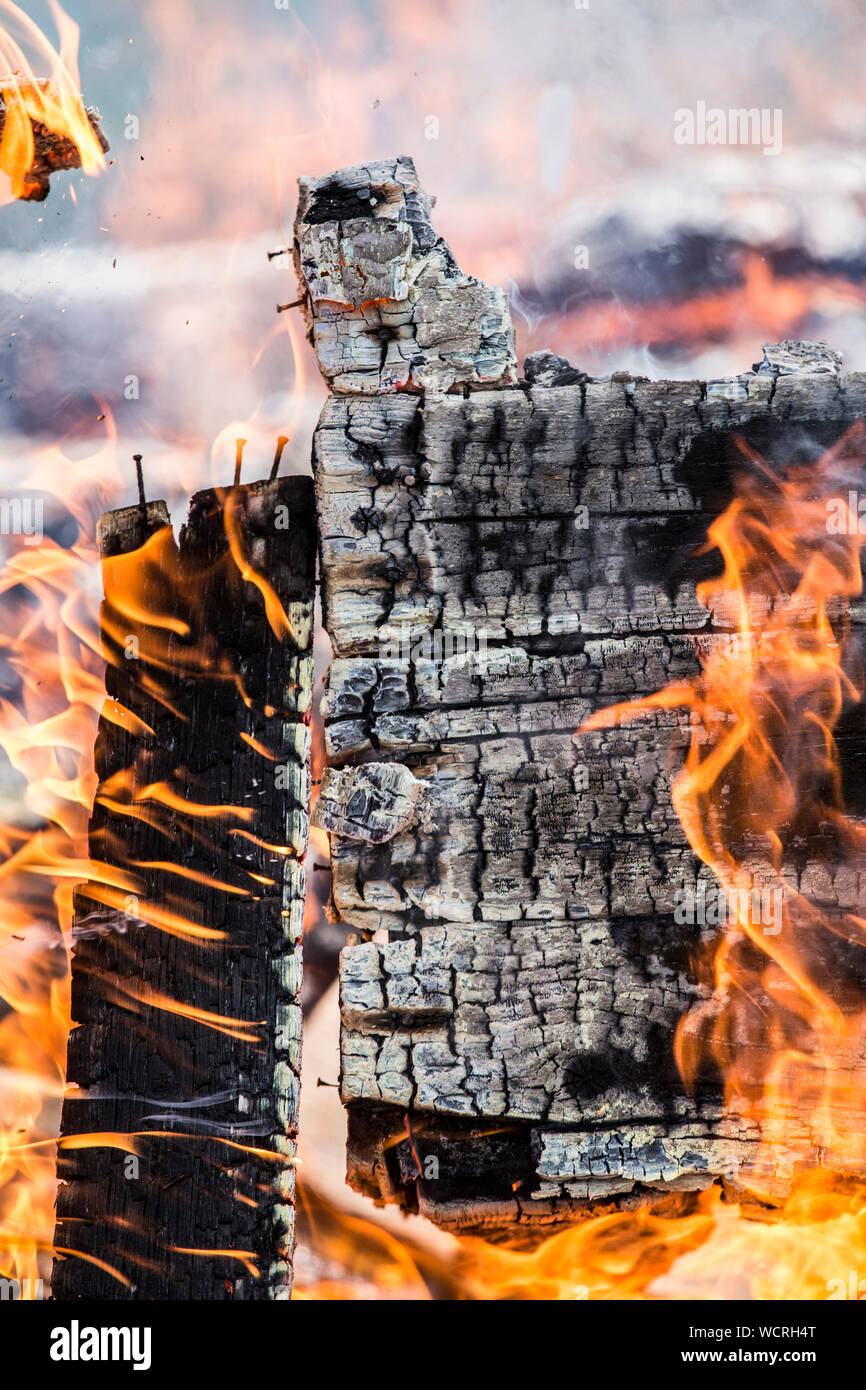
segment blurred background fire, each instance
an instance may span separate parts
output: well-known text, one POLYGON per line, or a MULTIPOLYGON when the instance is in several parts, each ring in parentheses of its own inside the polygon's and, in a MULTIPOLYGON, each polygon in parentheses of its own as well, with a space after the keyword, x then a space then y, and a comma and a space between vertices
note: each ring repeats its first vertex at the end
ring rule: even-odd
MULTIPOLYGON (((311 432, 325 394, 295 311, 275 311, 296 296, 289 257, 296 177, 403 151, 414 156, 424 187, 438 196, 437 226, 464 268, 510 292, 520 354, 549 346, 592 375, 626 369, 654 377, 710 378, 748 370, 763 343, 784 338, 826 339, 843 352, 848 369, 866 369, 866 107, 861 76, 866 17, 857 0, 829 0, 820 10, 771 1, 694 6, 561 0, 152 0, 146 7, 69 0, 78 27, 79 89, 98 107, 110 142, 109 171, 91 149, 82 169, 55 178, 45 203, 10 201, 10 170, 0 161, 0 495, 41 500, 44 539, 0 535, 0 1275, 47 1280, 52 1246, 56 1134, 68 1027, 68 949, 75 878, 85 877, 94 731, 103 694, 97 620, 101 583, 93 538, 99 512, 135 497, 132 452, 143 452, 150 496, 165 496, 172 511, 195 489, 230 480, 236 437, 247 439, 248 468, 261 472, 278 434, 290 436, 284 469, 308 472, 311 432), (783 153, 767 158, 759 147, 678 146, 673 139, 673 111, 699 102, 779 108, 783 114, 783 153)), ((866 1206, 858 1190, 805 1185, 780 1220, 750 1221, 714 1194, 679 1222, 661 1216, 610 1217, 555 1236, 533 1254, 458 1241, 419 1219, 376 1211, 344 1186, 344 1123, 337 1082, 336 956, 346 934, 325 919, 327 841, 314 831, 307 940, 298 1298, 827 1297, 820 1254, 833 1251, 843 1275, 866 1244, 866 1206)), ((53 5, 26 0, 29 28, 9 0, 0 3, 0 24, 14 35, 36 78, 58 77, 46 36, 74 62, 75 29, 53 5)), ((327 665, 326 637, 317 640, 319 672, 327 665)))

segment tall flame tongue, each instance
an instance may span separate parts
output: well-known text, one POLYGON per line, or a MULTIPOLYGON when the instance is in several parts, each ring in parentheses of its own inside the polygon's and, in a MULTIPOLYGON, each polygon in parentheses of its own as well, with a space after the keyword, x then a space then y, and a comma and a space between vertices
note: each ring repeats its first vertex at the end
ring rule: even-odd
POLYGON ((11 0, 0 0, 0 170, 8 177, 8 191, 0 191, 0 206, 11 199, 40 200, 48 194, 48 177, 53 168, 81 167, 87 175, 94 175, 103 169, 105 142, 85 108, 80 93, 77 59, 79 29, 54 0, 49 0, 60 38, 59 53, 29 16, 11 0), (48 69, 48 77, 37 79, 21 45, 4 26, 3 19, 10 21, 26 45, 48 69))
POLYGON ((866 1259, 866 976, 863 966, 866 921, 838 904, 856 899, 856 876, 866 850, 866 829, 845 813, 836 733, 844 710, 862 698, 859 674, 850 649, 848 605, 862 591, 860 518, 849 490, 866 462, 866 426, 857 425, 818 461, 778 476, 743 442, 744 469, 731 505, 709 529, 706 549, 722 552, 723 573, 699 586, 699 598, 729 635, 702 643, 700 676, 642 700, 610 707, 594 715, 584 728, 612 727, 660 709, 688 708, 693 729, 687 758, 673 785, 674 804, 693 849, 718 881, 729 925, 708 961, 709 997, 682 1019, 676 1042, 678 1065, 690 1085, 711 1070, 724 1076, 727 1108, 763 1139, 754 1164, 738 1174, 741 1202, 732 1186, 661 1198, 654 1208, 604 1214, 558 1232, 530 1251, 464 1238, 449 1277, 469 1299, 841 1299, 862 1297, 866 1284, 857 1274, 866 1259), (771 893, 780 893, 781 916, 762 910, 771 893))
POLYGON ((732 635, 704 644, 700 676, 646 698, 599 711, 583 728, 612 727, 660 709, 689 708, 693 730, 686 762, 672 784, 675 807, 693 849, 717 880, 731 928, 720 936, 709 964, 712 993, 683 1018, 676 1041, 677 1060, 687 1083, 721 1070, 729 1112, 759 1125, 762 1142, 755 1163, 738 1175, 745 1195, 740 1205, 715 1186, 679 1207, 604 1215, 553 1236, 532 1253, 465 1242, 462 1263, 465 1290, 473 1298, 859 1298, 865 1286, 856 1276, 866 1257, 866 921, 840 904, 855 902, 866 842, 866 829, 845 813, 836 734, 841 716, 863 693, 849 643, 848 602, 862 591, 860 518, 849 488, 861 476, 866 450, 866 426, 857 425, 814 465, 793 467, 780 478, 741 440, 745 468, 731 505, 709 529, 707 549, 719 548, 724 573, 698 586, 699 598, 732 635), (772 891, 780 894, 781 916, 760 910, 772 891))
POLYGON ((81 540, 68 552, 47 539, 37 548, 21 547, 9 556, 0 574, 1 657, 5 689, 12 697, 0 699, 0 749, 27 784, 23 807, 10 806, 10 824, 0 826, 0 1086, 0 1276, 22 1280, 22 1289, 36 1291, 33 1281, 47 1274, 53 1227, 56 1162, 53 1142, 62 1092, 69 1017, 68 945, 74 880, 88 875, 87 819, 95 787, 92 763, 97 714, 104 697, 97 628, 85 605, 92 558, 81 540))
MULTIPOLYGON (((207 639, 176 618, 169 600, 177 587, 172 531, 168 527, 131 555, 104 560, 102 567, 91 539, 92 517, 84 506, 77 540, 67 551, 47 536, 36 546, 17 542, 0 567, 0 751, 27 786, 0 805, 0 1144, 0 1278, 18 1280, 23 1298, 39 1296, 39 1281, 50 1274, 56 1185, 56 1139, 70 1025, 69 953, 75 888, 86 880, 88 897, 122 911, 130 893, 138 899, 137 915, 171 936, 207 942, 223 935, 201 923, 185 898, 183 865, 130 863, 120 867, 91 856, 87 824, 97 787, 93 753, 99 714, 136 735, 140 723, 130 710, 105 699, 104 662, 112 643, 122 651, 125 634, 141 632, 141 666, 147 667, 154 699, 163 698, 162 673, 182 671, 188 679, 234 682, 243 696, 237 671, 207 639), (155 904, 148 901, 141 884, 141 872, 176 875, 177 889, 155 904), (97 615, 100 588, 110 599, 102 628, 97 615)), ((181 808, 190 836, 209 833, 216 816, 226 832, 254 833, 245 807, 197 805, 158 783, 137 788, 124 770, 99 795, 115 799, 121 813, 157 822, 181 808)), ((258 1038, 255 1022, 192 1011, 180 1001, 129 991, 123 1006, 182 1012, 205 1027, 258 1038)), ((118 1146, 135 1153, 135 1135, 89 1134, 60 1140, 62 1145, 118 1146)), ((255 889, 206 879, 215 890, 252 897, 255 889)), ((210 1143, 217 1163, 226 1147, 245 1148, 222 1139, 210 1143)), ((192 585, 182 596, 194 618, 198 600, 192 585)), ((45 457, 54 470, 69 463, 51 450, 45 457)), ((100 453, 93 465, 102 474, 109 460, 100 453)))
POLYGON ((753 468, 741 478, 732 504, 708 531, 708 547, 721 550, 725 571, 697 588, 701 603, 734 628, 732 639, 707 647, 699 678, 641 701, 602 711, 589 721, 590 728, 614 724, 654 708, 689 707, 693 728, 686 762, 673 783, 674 806, 692 847, 718 880, 734 930, 723 933, 713 956, 714 993, 681 1020, 676 1055, 684 1079, 693 1084, 709 1062, 723 1075, 729 1108, 759 1122, 764 1145, 751 1180, 773 1188, 775 1175, 813 1165, 818 1152, 825 1166, 848 1173, 866 1171, 866 1126, 862 1119, 866 1090, 866 977, 863 970, 866 921, 839 905, 851 901, 866 842, 866 830, 845 814, 836 730, 841 715, 861 694, 848 645, 847 602, 862 590, 858 517, 838 495, 860 471, 866 449, 866 427, 857 424, 814 466, 798 466, 779 479, 742 440, 739 446, 753 468))

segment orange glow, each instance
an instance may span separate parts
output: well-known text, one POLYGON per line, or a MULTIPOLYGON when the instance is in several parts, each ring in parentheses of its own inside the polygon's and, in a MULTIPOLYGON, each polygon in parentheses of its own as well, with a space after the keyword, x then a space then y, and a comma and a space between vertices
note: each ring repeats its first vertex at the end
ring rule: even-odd
POLYGON ((588 1285, 592 1296, 626 1297, 645 1291, 667 1263, 669 1284, 704 1288, 707 1297, 827 1297, 827 1268, 844 1271, 862 1265, 866 1233, 866 1005, 856 967, 866 940, 866 922, 842 905, 830 910, 799 889, 790 865, 791 843, 819 844, 832 831, 832 849, 812 849, 813 869, 825 885, 855 868, 866 844, 864 828, 845 813, 836 730, 842 711, 861 698, 860 678, 847 644, 846 601, 862 592, 858 517, 847 516, 843 527, 827 526, 833 498, 847 495, 841 481, 863 468, 866 427, 857 424, 815 465, 792 467, 780 478, 742 441, 745 468, 730 507, 708 530, 708 548, 717 547, 725 563, 722 575, 698 585, 699 599, 734 636, 703 647, 700 676, 641 700, 606 708, 587 720, 584 729, 611 727, 657 710, 683 706, 691 710, 691 741, 684 765, 673 782, 672 800, 695 854, 712 872, 729 902, 740 904, 734 931, 723 932, 711 953, 714 990, 681 1020, 675 1049, 682 1074, 689 1084, 709 1062, 724 1079, 727 1110, 759 1122, 762 1142, 754 1164, 737 1176, 746 1194, 743 1207, 727 1206, 716 1189, 701 1194, 698 1214, 660 1220, 650 1214, 603 1218, 553 1238, 531 1256, 499 1251, 475 1252, 485 1277, 512 1296, 550 1296, 558 1277, 588 1285), (754 882, 778 887, 783 905, 781 930, 767 932, 745 905, 754 882), (598 1278, 597 1253, 609 1240, 617 1252, 617 1269, 598 1278), (680 1245, 695 1247, 673 1268, 680 1245), (749 1206, 751 1192, 768 1206, 749 1206), (651 1251, 648 1272, 641 1248, 651 1251))
POLYGON ((861 1296, 851 1292, 849 1272, 861 1268, 866 1241, 866 1185, 841 1181, 829 1189, 824 1174, 803 1174, 795 1181, 790 1196, 777 1208, 726 1202, 716 1186, 701 1193, 693 1211, 667 1216, 649 1211, 602 1216, 564 1230, 544 1240, 537 1250, 529 1253, 490 1245, 475 1239, 464 1240, 458 1264, 466 1297, 483 1300, 586 1300, 683 1299, 704 1301, 751 1300, 834 1300, 861 1296))
MULTIPOLYGON (((753 1167, 738 1174, 739 1198, 715 1185, 695 1197, 673 1194, 642 1210, 593 1217, 543 1238, 533 1251, 463 1238, 448 1269, 454 1297, 481 1300, 687 1299, 832 1300, 862 1297, 858 1275, 866 1258, 866 1048, 866 1009, 860 968, 840 977, 827 967, 829 943, 842 942, 856 965, 866 940, 866 922, 851 911, 828 912, 796 887, 786 855, 793 829, 807 841, 833 827, 836 869, 854 868, 866 844, 862 826, 845 813, 835 731, 843 710, 861 698, 861 676, 847 646, 846 602, 862 591, 858 517, 851 512, 839 528, 828 528, 828 499, 848 496, 843 479, 858 474, 866 456, 866 428, 857 425, 815 465, 792 468, 779 479, 743 444, 745 469, 730 507, 709 529, 708 547, 718 547, 724 562, 722 575, 699 586, 699 598, 731 636, 701 644, 701 675, 634 702, 603 709, 584 728, 611 727, 663 709, 685 706, 692 714, 688 756, 673 785, 673 800, 694 851, 733 903, 756 875, 783 888, 783 931, 766 935, 745 909, 715 944, 709 964, 715 986, 711 997, 684 1017, 677 1036, 677 1058, 688 1081, 709 1061, 724 1075, 727 1108, 760 1123, 763 1141, 753 1167)), ((356 1273, 358 1237, 347 1218, 338 1235, 312 1242, 356 1273)), ((346 1297, 343 1285, 321 1280, 300 1297, 346 1297)), ((375 1278, 373 1297, 388 1297, 388 1278, 399 1279, 397 1263, 375 1278)))
POLYGON ((266 748, 262 743, 243 730, 240 735, 241 739, 267 760, 273 762, 278 762, 278 755, 266 748))
POLYGON ((193 1020, 211 1029, 242 1041, 259 1042, 264 1024, 263 1020, 248 1023, 226 1017, 174 999, 154 990, 140 991, 128 981, 122 981, 123 1002, 131 1000, 148 1007, 193 1020))
MULTIPOLYGON (((578 185, 603 188, 610 171, 592 162, 609 141, 586 139, 561 201, 514 200, 513 189, 537 179, 539 134, 522 98, 503 105, 492 90, 479 107, 476 74, 457 57, 477 50, 480 29, 469 7, 388 6, 389 54, 377 56, 366 21, 346 14, 324 59, 293 10, 278 75, 270 74, 243 23, 159 0, 145 9, 160 62, 155 66, 148 159, 136 165, 136 197, 119 178, 110 190, 121 246, 160 245, 172 256, 203 234, 233 238, 232 258, 244 261, 244 235, 259 235, 269 226, 268 164, 278 168, 291 206, 294 174, 353 162, 382 147, 384 111, 425 111, 413 56, 419 41, 439 67, 448 109, 474 110, 479 138, 471 178, 457 170, 458 202, 441 195, 439 213, 461 263, 491 282, 530 281, 541 228, 558 222, 578 185), (232 91, 261 100, 213 100, 213 71, 233 73, 232 91), (190 85, 182 142, 172 93, 180 80, 190 85), (339 116, 344 104, 356 113, 349 129, 339 116), (190 51, 207 58, 189 68, 190 51)), ((34 604, 0 634, 0 652, 23 683, 23 700, 0 701, 0 744, 27 783, 25 824, 0 826, 0 1000, 14 1011, 0 1010, 0 1274, 45 1274, 53 1235, 54 1140, 69 1021, 67 961, 74 882, 88 879, 88 897, 121 913, 128 893, 138 896, 137 915, 170 936, 218 942, 224 933, 145 899, 148 869, 200 884, 208 877, 161 861, 131 862, 123 873, 88 853, 86 822, 96 787, 91 760, 97 714, 136 735, 152 732, 134 712, 104 698, 99 622, 85 583, 99 563, 83 539, 68 552, 49 539, 9 557, 0 575, 0 594, 22 586, 34 604)), ((854 1183, 828 1191, 807 1172, 769 1208, 724 1203, 714 1191, 701 1197, 696 1211, 608 1216, 548 1237, 533 1254, 468 1241, 452 1265, 432 1270, 411 1243, 355 1218, 318 1232, 319 1248, 380 1297, 430 1297, 431 1286, 468 1298, 583 1297, 664 1297, 697 1287, 705 1297, 726 1297, 743 1269, 743 1288, 756 1297, 825 1297, 818 1270, 862 1268, 864 1195, 854 1183)), ((702 291, 681 302, 595 302, 545 319, 537 333, 518 324, 521 352, 548 346, 585 365, 585 353, 614 354, 646 343, 698 353, 716 345, 730 370, 752 363, 763 340, 829 334, 821 315, 863 314, 864 287, 831 272, 775 273, 758 252, 746 252, 739 286, 702 291)), ((153 536, 136 556, 103 561, 109 641, 148 626, 148 690, 169 705, 160 675, 184 670, 209 680, 241 682, 187 620, 159 604, 169 593, 175 541, 169 530, 153 536)), ((7 147, 0 141, 0 201, 32 190, 33 112, 68 90, 82 141, 93 137, 82 106, 75 58, 65 40, 76 28, 65 17, 59 48, 71 85, 59 84, 54 53, 33 34, 32 71, 16 55, 0 48, 0 90, 11 106, 7 147), (5 70, 21 73, 7 96, 5 70)), ((748 939, 715 964, 719 1005, 734 981, 775 987, 774 1008, 793 996, 828 1048, 856 1049, 857 1039, 842 1036, 857 1020, 839 1012, 832 983, 812 974, 808 948, 784 943, 776 959, 748 939), (745 959, 749 944, 764 960, 745 959)), ((766 1072, 731 1055, 735 1021, 708 1012, 685 1021, 676 1047, 687 1073, 714 1059, 726 1068, 732 1102, 766 1110, 765 1094, 804 1087, 803 1043, 766 1017, 766 1034, 785 1043, 766 1072)), ((303 420, 307 354, 301 314, 280 313, 257 352, 225 309, 234 284, 228 271, 197 345, 246 384, 269 342, 291 343, 292 401, 279 427, 293 436, 303 420)), ((758 740, 741 731, 732 736, 720 717, 717 756, 703 746, 700 778, 679 803, 697 840, 708 837, 703 806, 758 740)), ((152 335, 153 360, 177 364, 183 318, 158 303, 142 307, 143 343, 152 335)), ((858 1138, 840 1132, 850 1096, 832 1097, 826 1074, 819 1077, 815 1118, 855 1168, 858 1138)), ((158 827, 171 803, 122 785, 114 804, 158 827)), ((446 194, 455 173, 433 145, 419 160, 428 190, 446 194)), ((330 877, 309 872, 304 930, 322 920, 330 877)), ((60 450, 47 450, 32 486, 55 492, 69 465, 60 450)), ((234 559, 263 594, 273 630, 287 625, 236 535, 234 559)), ((90 489, 126 490, 113 459, 101 454, 89 464, 90 489)), ((355 1285, 336 1274, 300 1290, 298 1297, 355 1297, 355 1285)), ((190 841, 214 827, 187 787, 190 841)), ((238 808, 227 808, 233 834, 260 844, 238 808)), ((189 457, 199 447, 193 406, 204 404, 204 389, 185 418, 189 457)), ((312 860, 330 862, 328 837, 311 830, 312 860)), ((656 698, 694 708, 691 686, 656 698)), ((200 485, 231 479, 212 462, 200 485)), ((213 880, 216 892, 238 895, 256 891, 213 880)), ((803 78, 815 102, 815 64, 805 62, 803 78)), ((833 707, 808 728, 825 738, 833 707)), ((256 436, 251 425, 230 423, 227 434, 256 436)), ((24 11, 0 0, 0 21, 24 11)), ((162 437, 165 421, 147 418, 145 428, 162 437)), ((845 929, 856 934, 866 925, 849 913, 845 929)), ((828 111, 839 93, 831 86, 821 93, 828 111)), ((323 767, 314 727, 314 777, 323 767)), ((835 694, 853 696, 846 671, 835 694)), ((274 245, 291 244, 290 219, 274 245)), ((706 847, 717 854, 716 825, 706 847)), ((323 390, 314 369, 312 395, 323 390)), ((243 396, 228 408, 246 412, 243 396)))
POLYGON ((94 1256, 78 1251, 74 1251, 62 1246, 53 1247, 56 1253, 83 1259, 108 1273, 125 1287, 132 1288, 132 1281, 110 1264, 94 1256))
POLYGON ((298 1206, 301 1219, 309 1232, 309 1240, 319 1263, 324 1264, 329 1273, 307 1280, 301 1271, 296 1271, 293 1299, 300 1301, 360 1300, 373 1298, 426 1301, 432 1297, 431 1288, 454 1297, 461 1297, 456 1263, 437 1257, 377 1224, 374 1219, 353 1216, 338 1209, 302 1181, 298 1185, 298 1206))
POLYGON ((0 1275, 34 1283, 48 1276, 53 1230, 57 1109, 63 1086, 70 1011, 68 963, 74 882, 90 874, 119 898, 130 889, 130 876, 89 860, 87 822, 95 784, 92 761, 102 679, 95 614, 83 617, 88 574, 96 556, 81 537, 69 551, 46 538, 38 548, 12 550, 0 573, 0 593, 5 597, 0 653, 19 684, 13 698, 0 699, 0 746, 22 780, 24 822, 0 825, 4 859, 0 871, 0 997, 6 1006, 0 1019, 0 1275))
MULTIPOLYGON (((708 963, 715 988, 681 1020, 675 1050, 688 1083, 709 1063, 724 1077, 727 1111, 759 1123, 762 1139, 754 1163, 736 1175, 740 1195, 713 1185, 697 1196, 673 1195, 641 1210, 593 1217, 543 1238, 533 1251, 463 1238, 449 1271, 458 1297, 483 1300, 686 1299, 832 1300, 862 1297, 857 1274, 866 1259, 866 1022, 860 954, 866 944, 866 922, 853 911, 817 903, 798 885, 789 865, 792 836, 812 847, 813 869, 841 879, 861 861, 866 832, 845 810, 836 729, 843 711, 861 699, 862 680, 848 642, 847 602, 862 592, 859 519, 852 511, 828 528, 831 498, 848 498, 846 479, 859 475, 866 457, 866 427, 858 424, 814 465, 791 467, 779 478, 743 443, 744 470, 731 505, 709 529, 707 545, 722 552, 722 575, 699 585, 699 598, 730 636, 700 644, 701 675, 637 701, 605 708, 583 727, 607 728, 677 706, 690 710, 691 739, 684 765, 673 781, 672 798, 693 850, 740 912, 734 926, 716 940, 708 963), (782 931, 766 934, 738 894, 758 879, 783 891, 782 931)), ((353 1232, 347 1224, 339 1250, 350 1269, 353 1232)), ((301 1297, 342 1297, 323 1281, 301 1297)))
MULTIPOLYGON (((194 818, 206 820, 221 820, 227 817, 234 817, 248 822, 253 819, 253 811, 249 808, 241 808, 228 805, 198 803, 181 796, 165 783, 155 783, 142 788, 132 788, 133 799, 135 803, 153 801, 194 818)), ((134 814, 130 804, 119 802, 108 794, 100 793, 98 801, 120 814, 134 814)), ((108 779, 103 785, 108 793, 118 784, 124 791, 129 789, 127 774, 120 774, 118 778, 108 779)))
POLYGON ((658 350, 670 347, 704 350, 714 344, 725 344, 727 358, 747 369, 755 359, 755 343, 810 336, 810 324, 816 315, 861 311, 866 307, 866 289, 844 277, 822 272, 792 276, 777 275, 759 251, 749 250, 743 252, 741 282, 734 286, 700 292, 680 302, 631 302, 614 299, 596 302, 544 320, 527 338, 526 350, 545 347, 574 358, 577 345, 590 344, 606 353, 629 347, 649 345, 658 350))
MULTIPOLYGON (((210 928, 189 919, 178 913, 160 908, 138 897, 136 912, 137 918, 154 926, 168 935, 203 941, 217 941, 225 939, 225 933, 218 929, 210 928)), ((126 912, 127 891, 120 893, 100 881, 92 874, 88 882, 87 892, 90 899, 114 908, 119 912, 126 912)))
POLYGON ((216 879, 209 875, 182 865, 178 865, 165 861, 131 861, 136 868, 153 868, 207 886, 212 887, 221 892, 243 896, 249 896, 248 890, 216 879))
MULTIPOLYGON (((101 562, 105 603, 97 614, 99 561, 92 541, 89 509, 81 508, 79 537, 68 551, 46 536, 39 546, 12 548, 0 569, 4 617, 0 653, 18 687, 0 701, 0 747, 22 780, 23 822, 0 825, 0 997, 6 1006, 0 1018, 0 1276, 18 1279, 25 1288, 49 1277, 53 1235, 59 1102, 64 1093, 66 1041, 70 1026, 69 956, 75 886, 85 882, 87 900, 176 937, 208 945, 225 940, 225 934, 185 906, 183 887, 194 882, 235 897, 252 898, 256 889, 226 882, 188 866, 153 860, 112 865, 110 832, 99 853, 90 854, 88 822, 97 787, 93 759, 99 714, 135 734, 150 731, 140 718, 105 696, 104 661, 124 662, 128 638, 137 640, 138 677, 155 699, 170 705, 171 676, 239 684, 230 654, 222 654, 201 627, 198 586, 205 575, 181 581, 172 529, 163 527, 138 552, 101 562), (177 900, 148 900, 147 882, 154 873, 170 874, 179 887, 177 900)), ((169 780, 136 782, 132 769, 124 769, 105 781, 100 797, 119 814, 140 816, 160 830, 181 815, 187 843, 234 830, 254 838, 254 813, 250 807, 208 803, 196 795, 187 770, 178 768, 169 780)), ((117 982, 116 1002, 135 1012, 168 1012, 252 1044, 261 1041, 262 1023, 210 1012, 156 992, 117 982)), ((160 1131, 139 1135, 96 1133, 63 1137, 62 1149, 99 1146, 135 1153, 160 1131)), ((83 495, 93 494, 90 464, 103 478, 115 468, 110 447, 78 470, 83 495)), ((230 1141, 190 1134, 189 1141, 285 1162, 286 1158, 230 1141)), ((68 465, 58 448, 41 454, 37 465, 60 477, 68 465)), ((79 510, 73 496, 64 500, 74 514, 79 510)), ((220 564, 235 565, 228 552, 220 564)))
POLYGON ((255 1257, 254 1252, 244 1251, 235 1251, 227 1249, 217 1249, 190 1247, 167 1246, 167 1250, 178 1254, 197 1255, 203 1258, 219 1257, 241 1261, 253 1279, 259 1277, 259 1268, 252 1262, 255 1257))

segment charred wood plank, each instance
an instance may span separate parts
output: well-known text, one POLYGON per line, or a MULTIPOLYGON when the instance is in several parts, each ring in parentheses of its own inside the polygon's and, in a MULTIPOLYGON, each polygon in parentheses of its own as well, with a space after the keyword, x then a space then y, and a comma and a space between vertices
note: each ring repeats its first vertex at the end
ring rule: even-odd
POLYGON ((99 533, 106 596, 101 618, 108 694, 95 753, 99 782, 90 829, 93 876, 77 893, 72 970, 72 1029, 61 1127, 55 1299, 252 1299, 289 1297, 294 1224, 294 1160, 300 1060, 300 956, 309 793, 309 718, 311 701, 314 532, 312 488, 303 477, 197 494, 176 548, 163 503, 103 517, 99 533))

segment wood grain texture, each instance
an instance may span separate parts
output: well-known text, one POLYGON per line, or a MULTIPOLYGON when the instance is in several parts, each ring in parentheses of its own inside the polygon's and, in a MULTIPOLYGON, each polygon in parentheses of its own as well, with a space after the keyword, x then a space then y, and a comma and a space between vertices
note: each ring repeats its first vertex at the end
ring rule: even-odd
MULTIPOLYGON (((416 1116, 519 1120, 531 1126, 530 1151, 541 1153, 541 1125, 558 1124, 566 1151, 585 1155, 589 1130, 615 1135, 636 1124, 638 1151, 665 1140, 656 1178, 629 1160, 560 1171, 539 1156, 518 1219, 512 1198, 473 1202, 471 1225, 549 1218, 566 1198, 579 1208, 603 1198, 621 1203, 649 1190, 689 1190, 747 1161, 757 1136, 744 1131, 724 1135, 718 1083, 689 1098, 672 1063, 673 1035, 680 1018, 707 986, 696 984, 702 929, 672 922, 679 895, 715 888, 713 877, 693 856, 671 802, 671 783, 690 737, 687 711, 658 712, 619 729, 575 733, 594 710, 696 675, 701 652, 736 639, 724 594, 706 609, 697 601, 695 550, 730 495, 738 432, 781 465, 792 450, 819 450, 864 410, 864 378, 811 372, 749 375, 740 400, 712 396, 706 383, 588 382, 422 401, 335 399, 326 406, 315 443, 326 617, 337 652, 324 702, 330 762, 341 768, 393 758, 423 784, 413 821, 378 846, 333 836, 333 898, 340 917, 366 934, 386 928, 394 941, 348 948, 343 960, 343 1092, 350 1109, 350 1168, 359 1172, 367 1161, 353 1115, 358 1106, 391 1105, 416 1116)), ((819 847, 796 847, 783 873, 791 888, 838 909, 866 907, 866 877, 827 864, 819 847)), ((415 1174, 392 1194, 446 1224, 467 1225, 465 1198, 415 1174)), ((854 779, 862 773, 863 746, 842 738, 843 764, 854 779)), ((399 1161, 383 1142, 378 1165, 399 1161)))
POLYGON ((288 478, 194 498, 176 550, 162 503, 149 507, 152 554, 143 549, 140 508, 109 515, 100 527, 106 595, 102 617, 108 699, 99 727, 96 757, 99 784, 90 831, 91 857, 109 866, 114 892, 89 882, 77 894, 68 1071, 71 1089, 62 1109, 55 1299, 252 1299, 289 1297, 294 1226, 294 1160, 299 1084, 301 950, 308 807, 315 536, 310 482, 288 478), (145 617, 135 621, 130 602, 130 552, 141 577, 145 617), (276 597, 292 630, 276 635, 266 612, 276 597), (65 1147, 87 1133, 98 1137, 85 1148, 65 1147), (127 659, 130 637, 138 641, 138 659, 127 659), (121 1136, 100 1144, 100 1133, 121 1136), (239 549, 229 552, 229 529, 239 549))

